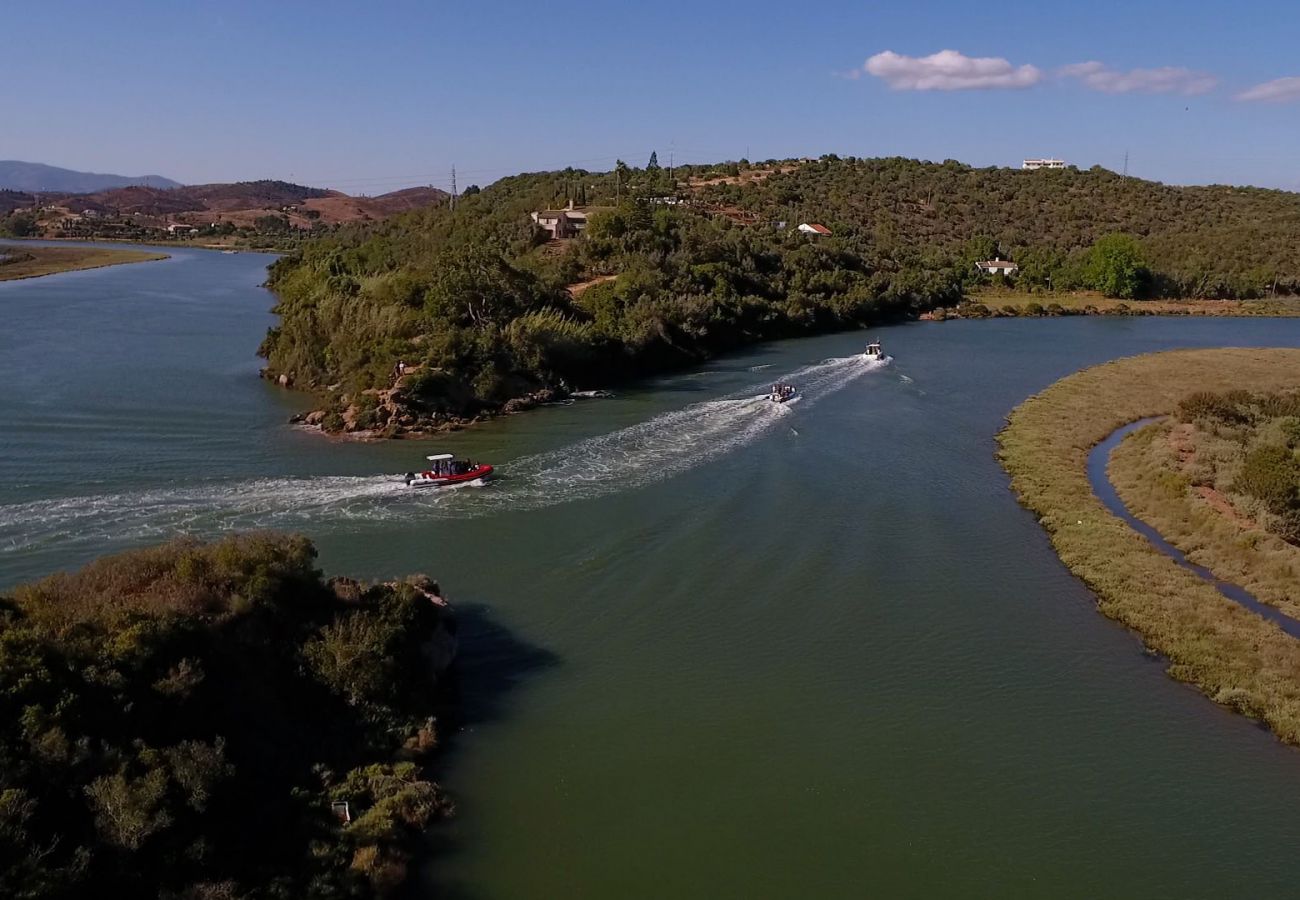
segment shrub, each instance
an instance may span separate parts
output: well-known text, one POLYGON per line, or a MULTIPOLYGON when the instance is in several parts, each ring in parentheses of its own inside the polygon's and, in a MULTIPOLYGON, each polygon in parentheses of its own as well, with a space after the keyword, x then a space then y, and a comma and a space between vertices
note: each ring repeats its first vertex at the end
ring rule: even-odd
POLYGON ((1284 515, 1295 506, 1300 485, 1300 467, 1292 450, 1284 446, 1266 445, 1248 452, 1241 469, 1233 483, 1231 490, 1261 500, 1274 515, 1284 515))

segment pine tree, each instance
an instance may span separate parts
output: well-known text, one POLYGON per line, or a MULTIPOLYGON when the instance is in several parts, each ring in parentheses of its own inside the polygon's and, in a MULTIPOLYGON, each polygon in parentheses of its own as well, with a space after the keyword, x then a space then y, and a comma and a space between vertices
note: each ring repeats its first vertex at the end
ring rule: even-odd
POLYGON ((657 157, 657 152, 653 150, 647 164, 647 171, 658 170, 660 167, 657 157))

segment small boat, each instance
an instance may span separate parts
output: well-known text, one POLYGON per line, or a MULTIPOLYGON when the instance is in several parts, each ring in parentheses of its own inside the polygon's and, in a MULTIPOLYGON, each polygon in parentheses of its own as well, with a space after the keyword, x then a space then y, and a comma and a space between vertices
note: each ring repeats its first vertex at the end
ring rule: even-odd
POLYGON ((880 340, 872 340, 867 346, 862 356, 866 361, 884 361, 889 358, 883 352, 882 346, 880 340))
POLYGON ((232 255, 238 253, 238 251, 234 249, 226 249, 221 252, 224 254, 232 255))
POLYGON ((493 473, 493 466, 456 458, 453 454, 445 453, 426 456, 431 464, 429 468, 420 472, 407 472, 403 478, 407 487, 439 487, 475 483, 481 483, 493 473))
POLYGON ((793 400, 797 395, 796 390, 793 385, 783 382, 779 382, 773 385, 768 397, 771 402, 783 404, 793 400))

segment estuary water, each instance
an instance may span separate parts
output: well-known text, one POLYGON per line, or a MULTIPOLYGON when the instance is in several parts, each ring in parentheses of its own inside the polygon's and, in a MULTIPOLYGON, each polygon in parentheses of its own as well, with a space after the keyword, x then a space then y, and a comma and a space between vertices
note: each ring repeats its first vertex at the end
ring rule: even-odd
POLYGON ((0 588, 177 533, 267 527, 301 530, 316 540, 325 570, 371 579, 421 571, 439 578, 464 618, 459 687, 469 719, 451 741, 443 782, 459 804, 456 819, 434 831, 413 894, 480 898, 1291 897, 1300 881, 1300 753, 1168 678, 1135 637, 1096 613, 1092 596, 1061 564, 994 459, 994 437, 1012 406, 1075 369, 1129 354, 1185 346, 1300 346, 1300 320, 1082 318, 914 324, 876 330, 895 364, 875 370, 852 359, 867 335, 847 334, 766 345, 599 399, 543 409, 431 442, 361 443, 326 439, 283 424, 306 400, 258 380, 255 354, 274 299, 260 287, 269 257, 180 250, 171 259, 0 285, 0 588), (407 493, 393 478, 440 450, 501 465, 499 483, 440 494, 407 493), (752 399, 779 377, 795 381, 805 396, 785 409, 752 399))

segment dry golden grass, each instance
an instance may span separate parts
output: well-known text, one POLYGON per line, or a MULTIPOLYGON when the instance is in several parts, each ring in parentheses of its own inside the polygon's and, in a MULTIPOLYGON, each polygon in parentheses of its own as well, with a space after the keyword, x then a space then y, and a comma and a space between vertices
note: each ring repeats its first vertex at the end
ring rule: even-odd
POLYGON ((71 271, 98 268, 121 264, 167 259, 169 254, 130 250, 108 249, 80 246, 64 247, 12 246, 0 246, 0 281, 24 279, 71 271), (4 257, 14 258, 9 262, 4 262, 4 257))
POLYGON ((1117 428, 1136 419, 1171 413, 1181 398, 1192 391, 1275 390, 1300 384, 1300 349, 1217 349, 1177 351, 1123 359, 1075 373, 1027 400, 1012 413, 1000 439, 999 457, 1023 503, 1038 514, 1063 562, 1096 593, 1100 611, 1140 633, 1147 645, 1168 658, 1170 676, 1195 684, 1210 698, 1263 721, 1284 741, 1300 745, 1300 644, 1273 624, 1229 600, 1201 578, 1176 564, 1107 510, 1091 491, 1086 472, 1087 451, 1117 428))
POLYGON ((1005 307, 1013 307, 1020 315, 1032 303, 1046 308, 1053 303, 1070 313, 1117 314, 1127 311, 1133 314, 1231 316, 1300 316, 1300 298, 1277 298, 1251 301, 1206 299, 1125 301, 1106 297, 1091 291, 1047 293, 1031 293, 1006 289, 986 288, 970 293, 970 302, 982 304, 991 310, 1000 311, 1005 307))
POLYGON ((1213 571, 1220 578, 1238 584, 1260 600, 1276 606, 1290 616, 1300 619, 1300 549, 1259 527, 1243 516, 1231 517, 1195 492, 1169 441, 1171 424, 1153 425, 1127 437, 1112 455, 1109 474, 1119 493, 1132 513, 1155 527, 1171 543, 1188 554, 1189 559, 1213 571))

